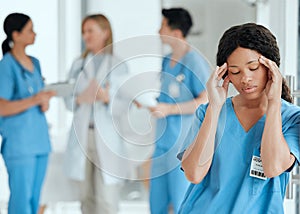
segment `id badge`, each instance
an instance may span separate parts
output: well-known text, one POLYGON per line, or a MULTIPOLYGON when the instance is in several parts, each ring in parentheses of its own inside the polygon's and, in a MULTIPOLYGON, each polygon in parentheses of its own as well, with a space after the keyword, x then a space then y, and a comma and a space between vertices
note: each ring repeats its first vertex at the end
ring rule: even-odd
POLYGON ((253 156, 252 158, 250 170, 250 176, 253 177, 258 178, 264 180, 268 179, 267 178, 264 173, 261 159, 259 156, 253 156))
POLYGON ((180 89, 178 84, 176 83, 171 83, 169 86, 169 92, 170 96, 176 98, 180 96, 180 89))

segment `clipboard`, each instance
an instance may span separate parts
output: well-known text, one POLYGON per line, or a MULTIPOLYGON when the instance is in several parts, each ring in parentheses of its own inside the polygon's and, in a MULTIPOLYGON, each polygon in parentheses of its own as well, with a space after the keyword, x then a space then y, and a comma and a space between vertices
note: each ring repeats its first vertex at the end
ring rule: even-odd
POLYGON ((55 91, 56 93, 56 95, 54 96, 61 97, 65 97, 70 96, 72 95, 75 84, 76 83, 62 82, 58 82, 56 83, 48 84, 42 89, 45 91, 55 91))

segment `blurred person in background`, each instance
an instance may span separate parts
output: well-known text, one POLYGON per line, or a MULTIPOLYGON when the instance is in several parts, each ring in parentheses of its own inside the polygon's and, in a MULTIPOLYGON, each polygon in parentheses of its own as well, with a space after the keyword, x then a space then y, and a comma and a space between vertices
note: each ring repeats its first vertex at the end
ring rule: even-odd
POLYGON ((184 176, 184 174, 180 169, 180 162, 176 159, 176 155, 183 139, 190 125, 193 113, 199 105, 207 102, 207 96, 205 90, 205 85, 210 73, 210 67, 206 59, 202 56, 187 43, 186 38, 192 26, 192 19, 188 11, 182 8, 162 9, 163 20, 159 32, 162 42, 170 46, 173 51, 163 58, 161 80, 161 92, 157 100, 158 104, 153 107, 148 107, 152 114, 157 118, 155 150, 151 161, 150 200, 150 205, 151 213, 156 214, 165 214, 169 212, 171 205, 175 213, 177 213, 185 192, 189 183, 184 176))
POLYGON ((121 110, 117 112, 112 106, 124 106, 121 98, 116 95, 121 82, 128 75, 127 66, 123 63, 119 64, 120 60, 113 55, 113 38, 111 26, 109 20, 102 14, 88 15, 82 22, 82 34, 86 50, 73 64, 69 74, 69 79, 76 79, 76 85, 74 91, 74 96, 65 98, 66 107, 74 113, 73 121, 66 153, 65 169, 69 177, 82 183, 81 202, 81 208, 83 213, 88 214, 117 214, 122 180, 115 176, 126 173, 126 168, 123 164, 118 156, 123 150, 122 139, 116 129, 114 122, 125 113, 121 110))
POLYGON ((36 214, 38 210, 39 204, 40 193, 46 171, 49 153, 51 149, 48 131, 48 125, 46 120, 45 113, 49 107, 49 101, 56 93, 52 91, 42 91, 44 84, 39 61, 34 57, 27 55, 25 50, 28 45, 32 45, 35 40, 36 34, 33 29, 33 23, 29 16, 19 13, 12 13, 5 18, 4 25, 4 31, 7 37, 2 44, 3 57, 0 63, 0 133, 3 139, 1 151, 7 169, 10 194, 8 208, 8 214, 36 214))

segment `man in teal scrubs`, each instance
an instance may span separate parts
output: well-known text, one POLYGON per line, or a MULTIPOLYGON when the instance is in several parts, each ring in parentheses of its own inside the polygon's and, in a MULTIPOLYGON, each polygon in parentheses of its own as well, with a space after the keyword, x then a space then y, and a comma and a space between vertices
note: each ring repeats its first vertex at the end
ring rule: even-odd
POLYGON ((205 85, 210 73, 210 67, 206 60, 195 50, 194 50, 187 44, 185 39, 192 25, 192 21, 189 13, 182 8, 162 9, 163 18, 161 28, 159 32, 163 43, 170 45, 172 49, 172 53, 165 56, 162 63, 161 84, 161 91, 158 100, 158 105, 150 108, 153 115, 158 117, 156 130, 156 140, 155 149, 152 160, 150 187, 150 205, 151 213, 156 214, 163 214, 167 213, 171 205, 175 213, 177 213, 185 192, 189 183, 185 178, 183 173, 180 169, 180 162, 176 159, 176 155, 190 126, 193 113, 199 104, 206 103, 207 99, 205 89, 205 85))

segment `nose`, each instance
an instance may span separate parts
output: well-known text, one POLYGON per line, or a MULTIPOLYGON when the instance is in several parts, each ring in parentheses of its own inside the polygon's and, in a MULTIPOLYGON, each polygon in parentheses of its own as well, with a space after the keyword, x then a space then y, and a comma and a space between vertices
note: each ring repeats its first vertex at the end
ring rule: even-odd
POLYGON ((160 36, 161 34, 162 28, 160 28, 158 32, 159 34, 160 36))
POLYGON ((242 75, 241 82, 245 84, 246 84, 252 81, 252 77, 250 73, 248 72, 243 72, 243 77, 242 75))
POLYGON ((83 40, 86 41, 88 37, 87 33, 83 33, 82 36, 83 40))

